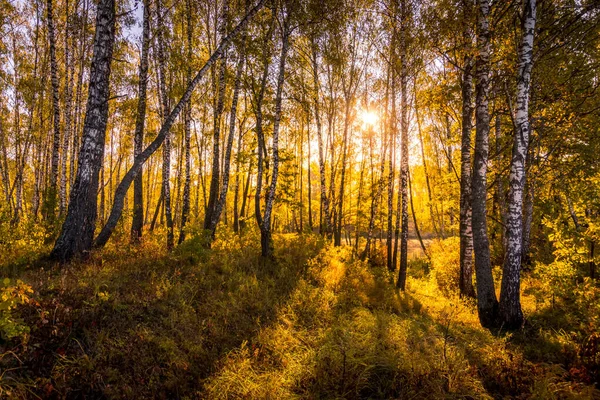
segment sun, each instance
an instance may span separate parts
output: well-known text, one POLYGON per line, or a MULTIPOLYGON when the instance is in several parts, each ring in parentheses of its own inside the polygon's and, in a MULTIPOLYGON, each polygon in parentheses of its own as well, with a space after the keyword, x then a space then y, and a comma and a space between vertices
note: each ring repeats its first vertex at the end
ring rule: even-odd
POLYGON ((360 114, 362 121, 365 126, 371 126, 375 125, 378 121, 379 117, 376 112, 365 109, 363 109, 360 114))

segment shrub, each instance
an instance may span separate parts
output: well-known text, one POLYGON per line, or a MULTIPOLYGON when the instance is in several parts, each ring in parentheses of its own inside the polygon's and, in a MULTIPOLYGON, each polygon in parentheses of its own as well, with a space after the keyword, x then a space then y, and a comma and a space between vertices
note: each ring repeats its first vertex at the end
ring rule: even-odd
POLYGON ((457 293, 459 287, 460 261, 460 239, 457 237, 452 237, 444 240, 434 240, 430 246, 431 258, 431 264, 433 272, 432 277, 436 282, 440 290, 446 295, 457 293))
POLYGON ((24 324, 22 320, 13 316, 12 311, 19 305, 30 302, 29 294, 33 292, 32 288, 18 279, 12 286, 10 279, 6 278, 0 284, 0 339, 5 340, 9 340, 19 336, 25 339, 29 331, 29 327, 24 324))

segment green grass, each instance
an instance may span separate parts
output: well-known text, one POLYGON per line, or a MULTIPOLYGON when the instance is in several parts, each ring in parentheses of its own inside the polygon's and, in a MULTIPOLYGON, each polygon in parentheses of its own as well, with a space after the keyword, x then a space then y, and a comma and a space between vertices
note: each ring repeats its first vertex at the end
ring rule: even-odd
MULTIPOLYGON (((86 398, 231 399, 400 398, 415 399, 556 398, 591 399, 600 396, 585 374, 572 372, 580 360, 576 337, 552 326, 557 318, 549 314, 550 305, 533 302, 533 295, 524 297, 524 307, 532 322, 523 332, 495 337, 479 326, 473 304, 459 300, 454 293, 440 290, 434 266, 419 260, 412 261, 407 293, 396 292, 392 277, 385 269, 353 258, 350 250, 325 247, 317 236, 276 236, 276 261, 261 261, 258 240, 252 234, 242 237, 224 232, 210 250, 204 249, 199 239, 191 239, 168 255, 156 240, 148 239, 136 248, 119 239, 87 260, 64 267, 28 261, 12 274, 33 287, 32 300, 14 311, 31 332, 0 343, 0 398, 86 398)), ((533 279, 525 285, 536 286, 533 279)))

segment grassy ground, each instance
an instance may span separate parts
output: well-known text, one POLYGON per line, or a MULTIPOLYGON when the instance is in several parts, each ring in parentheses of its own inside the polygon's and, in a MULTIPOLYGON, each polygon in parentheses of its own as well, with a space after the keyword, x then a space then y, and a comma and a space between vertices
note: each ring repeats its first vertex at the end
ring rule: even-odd
POLYGON ((152 239, 135 248, 119 240, 87 261, 61 268, 26 257, 2 267, 14 286, 17 278, 32 287, 33 293, 22 290, 23 301, 10 312, 12 324, 23 328, 20 334, 0 343, 0 398, 70 398, 247 399, 330 398, 418 399, 553 398, 598 399, 600 394, 594 387, 594 364, 583 358, 578 334, 590 328, 569 325, 588 322, 589 318, 562 315, 568 306, 556 299, 541 300, 534 278, 525 278, 524 307, 530 321, 525 329, 514 334, 495 336, 480 328, 473 304, 459 300, 443 280, 447 271, 417 259, 411 262, 407 293, 396 292, 392 277, 374 256, 371 265, 353 258, 349 249, 326 248, 316 236, 280 236, 276 238, 276 262, 261 262, 257 238, 229 236, 219 238, 211 250, 204 250, 199 240, 191 240, 168 255, 152 239))

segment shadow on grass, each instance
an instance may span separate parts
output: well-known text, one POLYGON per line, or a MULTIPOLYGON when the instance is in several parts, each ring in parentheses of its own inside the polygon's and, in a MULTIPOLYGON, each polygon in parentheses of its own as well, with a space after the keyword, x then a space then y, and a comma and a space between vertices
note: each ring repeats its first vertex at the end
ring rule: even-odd
POLYGON ((205 378, 214 372, 216 362, 230 351, 255 336, 262 326, 271 322, 276 315, 275 311, 294 289, 305 267, 306 260, 318 252, 320 243, 306 236, 293 241, 283 238, 276 240, 276 261, 263 261, 254 238, 233 238, 224 243, 216 243, 212 250, 206 250, 198 241, 190 240, 170 254, 166 254, 154 243, 131 246, 118 242, 104 251, 94 253, 89 260, 61 268, 48 268, 25 271, 20 277, 34 286, 36 303, 19 309, 20 315, 32 329, 27 343, 9 343, 14 355, 0 359, 0 369, 16 368, 3 376, 3 384, 10 385, 14 393, 24 393, 26 397, 57 398, 179 398, 195 396, 205 378))
POLYGON ((244 347, 221 363, 222 368, 210 377, 207 398, 338 398, 352 399, 423 398, 532 398, 550 398, 561 389, 563 394, 577 394, 580 388, 572 388, 551 366, 533 363, 505 339, 473 325, 474 320, 462 321, 460 313, 455 313, 449 299, 422 297, 396 291, 387 272, 367 267, 366 263, 344 260, 345 267, 340 269, 338 263, 325 261, 321 271, 308 271, 307 283, 301 285, 279 313, 279 320, 263 328, 252 347, 259 357, 244 347), (443 311, 429 312, 434 301, 448 302, 443 311))

